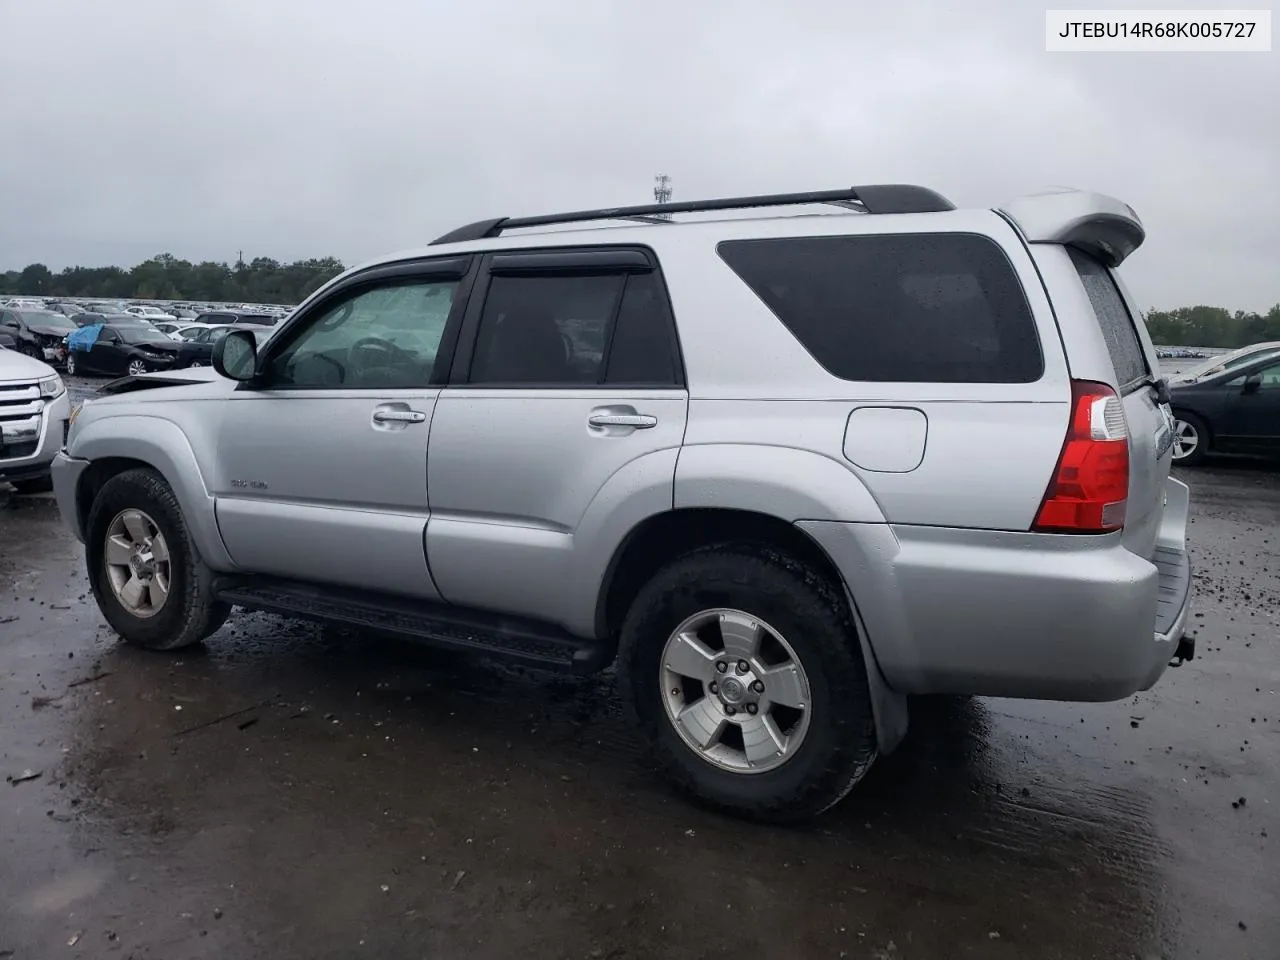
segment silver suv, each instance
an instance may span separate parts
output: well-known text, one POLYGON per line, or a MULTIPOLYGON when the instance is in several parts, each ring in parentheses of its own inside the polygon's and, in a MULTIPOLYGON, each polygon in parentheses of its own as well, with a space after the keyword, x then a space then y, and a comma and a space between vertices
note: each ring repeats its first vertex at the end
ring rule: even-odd
POLYGON ((260 350, 248 332, 230 332, 188 385, 132 377, 124 392, 84 404, 54 469, 58 504, 85 547, 93 593, 106 619, 127 642, 162 650, 197 642, 219 628, 233 605, 368 627, 549 668, 588 673, 613 665, 643 734, 676 781, 704 800, 760 819, 809 817, 837 802, 907 730, 907 695, 942 693, 1105 702, 1153 686, 1171 659, 1193 653, 1182 634, 1188 606, 1187 487, 1169 478, 1172 424, 1152 345, 1115 270, 1145 235, 1133 209, 1104 195, 1067 191, 1022 198, 996 210, 960 210, 925 187, 885 186, 484 221, 345 273, 307 299, 260 350), (818 204, 831 215, 777 216, 784 208, 818 204), (754 209, 756 216, 710 219, 685 214, 754 209))

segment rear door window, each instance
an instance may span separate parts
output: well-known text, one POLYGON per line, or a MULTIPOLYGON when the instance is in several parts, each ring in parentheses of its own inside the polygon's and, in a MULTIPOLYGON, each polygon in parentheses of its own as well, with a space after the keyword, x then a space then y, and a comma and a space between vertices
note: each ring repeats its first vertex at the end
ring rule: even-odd
POLYGON ((829 373, 849 381, 964 383, 1030 383, 1042 377, 1044 364, 1037 330, 1025 293, 1005 253, 991 239, 975 234, 903 234, 726 241, 717 247, 721 257, 829 373))
POLYGON ((1117 382, 1123 390, 1143 381, 1150 375, 1145 354, 1132 317, 1107 267, 1092 257, 1078 250, 1068 249, 1069 255, 1085 289, 1102 332, 1117 376, 1117 382))

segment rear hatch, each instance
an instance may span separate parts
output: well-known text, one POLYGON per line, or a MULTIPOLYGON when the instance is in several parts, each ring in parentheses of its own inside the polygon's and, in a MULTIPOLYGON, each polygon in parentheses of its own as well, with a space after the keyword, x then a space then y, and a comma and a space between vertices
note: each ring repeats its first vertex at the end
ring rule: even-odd
POLYGON ((1127 426, 1129 449, 1129 486, 1122 541, 1131 552, 1152 560, 1163 513, 1165 485, 1172 461, 1172 416, 1167 404, 1160 403, 1161 379, 1154 351, 1132 311, 1117 274, 1096 258, 1078 249, 1068 248, 1068 255, 1083 286, 1104 339, 1115 373, 1115 385, 1121 398, 1127 426))

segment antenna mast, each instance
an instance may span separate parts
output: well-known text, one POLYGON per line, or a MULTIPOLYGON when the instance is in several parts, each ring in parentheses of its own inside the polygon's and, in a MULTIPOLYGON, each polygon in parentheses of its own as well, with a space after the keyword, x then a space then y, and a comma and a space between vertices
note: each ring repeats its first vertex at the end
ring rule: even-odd
MULTIPOLYGON (((653 190, 654 199, 657 204, 665 204, 670 202, 673 193, 670 176, 663 174, 654 176, 655 184, 653 190)), ((671 215, 662 213, 654 215, 660 218, 669 220, 671 215)))

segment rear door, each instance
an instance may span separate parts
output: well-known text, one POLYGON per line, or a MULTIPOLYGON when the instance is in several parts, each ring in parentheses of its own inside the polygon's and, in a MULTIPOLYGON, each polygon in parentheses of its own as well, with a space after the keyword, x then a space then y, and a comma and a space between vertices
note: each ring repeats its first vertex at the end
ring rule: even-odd
POLYGON ((127 365, 127 357, 118 332, 108 327, 104 327, 89 350, 85 352, 81 365, 86 370, 90 372, 113 374, 124 373, 127 365))
POLYGON ((441 394, 431 426, 428 465, 432 510, 427 532, 428 559, 442 597, 460 605, 531 615, 566 624, 581 576, 578 563, 592 543, 592 522, 623 522, 618 506, 641 491, 655 510, 671 506, 677 455, 684 436, 688 402, 666 290, 652 254, 638 249, 598 249, 577 252, 527 251, 492 255, 464 324, 448 388, 441 394))
POLYGON ((1160 377, 1153 351, 1115 272, 1096 259, 1077 249, 1068 249, 1068 255, 1084 289, 1106 345, 1125 412, 1130 456, 1130 478, 1124 530, 1124 543, 1133 553, 1151 558, 1163 513, 1164 487, 1172 463, 1173 417, 1168 407, 1158 403, 1155 383, 1160 377))

